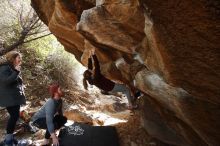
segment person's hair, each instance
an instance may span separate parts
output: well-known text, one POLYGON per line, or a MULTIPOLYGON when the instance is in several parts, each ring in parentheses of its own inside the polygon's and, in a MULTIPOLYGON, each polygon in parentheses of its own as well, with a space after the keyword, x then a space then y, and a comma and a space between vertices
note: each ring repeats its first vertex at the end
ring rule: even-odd
POLYGON ((7 60, 10 64, 14 64, 14 62, 17 56, 22 56, 21 53, 20 53, 16 51, 12 51, 8 52, 5 56, 7 60))
POLYGON ((51 98, 53 98, 55 93, 59 90, 57 89, 61 86, 57 83, 52 83, 54 84, 49 85, 49 92, 51 96, 51 98))
POLYGON ((83 74, 83 83, 84 89, 88 90, 88 85, 87 81, 88 79, 88 75, 91 75, 91 72, 88 70, 86 70, 83 74))

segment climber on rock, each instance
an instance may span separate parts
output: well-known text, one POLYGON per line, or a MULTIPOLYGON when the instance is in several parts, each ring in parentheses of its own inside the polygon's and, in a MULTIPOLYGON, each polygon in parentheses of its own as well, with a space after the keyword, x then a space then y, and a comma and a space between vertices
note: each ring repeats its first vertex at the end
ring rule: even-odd
POLYGON ((92 57, 88 58, 88 69, 84 72, 83 77, 83 85, 86 90, 88 89, 88 85, 87 82, 92 85, 94 85, 100 89, 106 92, 110 92, 111 91, 112 93, 121 92, 126 95, 126 96, 128 100, 129 105, 128 107, 130 110, 138 108, 136 104, 134 104, 135 98, 131 95, 131 91, 130 90, 127 86, 123 84, 119 84, 112 81, 108 79, 104 76, 101 74, 99 62, 96 55, 92 55, 92 57), (93 64, 94 62, 94 67, 93 69, 93 64), (93 59, 93 62, 92 61, 93 59))

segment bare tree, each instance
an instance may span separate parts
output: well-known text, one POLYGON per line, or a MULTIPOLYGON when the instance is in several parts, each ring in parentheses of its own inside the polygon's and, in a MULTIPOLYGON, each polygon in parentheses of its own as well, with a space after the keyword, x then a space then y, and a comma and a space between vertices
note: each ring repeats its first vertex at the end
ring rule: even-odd
MULTIPOLYGON (((29 11, 25 13, 24 10, 23 3, 20 8, 21 9, 17 9, 9 2, 11 1, 7 0, 11 8, 17 13, 17 17, 14 17, 18 20, 17 27, 16 27, 13 25, 10 26, 13 27, 13 31, 17 33, 14 33, 15 39, 11 43, 6 46, 1 48, 0 51, 0 56, 12 50, 25 43, 27 43, 41 38, 47 36, 51 34, 48 29, 44 24, 39 18, 36 13, 30 5, 29 11)), ((12 30, 9 26, 9 29, 5 28, 1 28, 6 30, 10 31, 12 30)), ((7 34, 7 32, 4 33, 7 34)))

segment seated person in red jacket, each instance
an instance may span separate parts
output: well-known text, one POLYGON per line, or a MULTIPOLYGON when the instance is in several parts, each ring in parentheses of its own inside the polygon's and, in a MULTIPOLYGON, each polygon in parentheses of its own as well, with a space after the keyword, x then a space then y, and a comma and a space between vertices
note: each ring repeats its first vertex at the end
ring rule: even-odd
POLYGON ((131 94, 130 89, 123 84, 118 84, 108 79, 104 76, 101 74, 100 67, 98 60, 96 56, 97 55, 92 55, 92 58, 90 57, 88 60, 88 69, 84 72, 83 77, 84 75, 83 84, 85 89, 87 90, 88 86, 87 82, 92 85, 94 85, 100 89, 107 92, 111 91, 113 93, 117 92, 121 92, 126 95, 126 96, 128 100, 129 105, 129 109, 133 109, 137 108, 137 105, 133 104, 134 98, 131 94), (92 60, 93 58, 94 64, 94 71, 93 69, 93 65, 92 60))

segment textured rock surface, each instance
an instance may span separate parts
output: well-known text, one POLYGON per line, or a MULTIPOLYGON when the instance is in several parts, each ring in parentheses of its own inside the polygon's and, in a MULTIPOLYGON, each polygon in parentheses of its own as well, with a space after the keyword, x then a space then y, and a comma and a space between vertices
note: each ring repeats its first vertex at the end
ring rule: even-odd
POLYGON ((121 81, 128 84, 132 84, 134 79, 138 88, 148 95, 141 100, 142 119, 142 124, 149 134, 167 143, 177 145, 211 145, 215 146, 220 145, 220 52, 220 0, 199 0, 195 1, 187 0, 183 1, 169 0, 165 1, 159 0, 86 0, 46 0, 32 0, 32 5, 42 20, 48 25, 50 30, 65 47, 66 50, 74 54, 78 61, 85 65, 87 64, 87 59, 91 51, 95 50, 101 65, 102 73, 109 78, 121 81))

